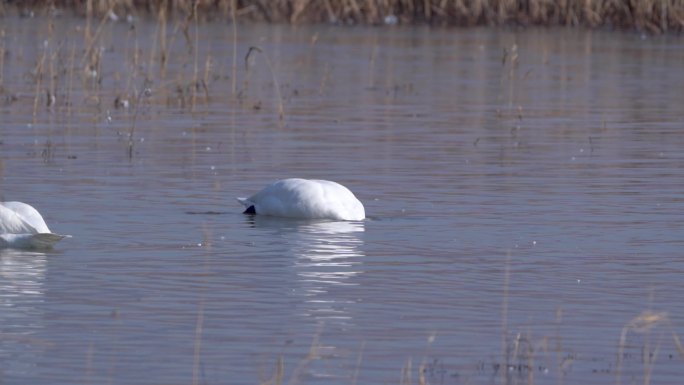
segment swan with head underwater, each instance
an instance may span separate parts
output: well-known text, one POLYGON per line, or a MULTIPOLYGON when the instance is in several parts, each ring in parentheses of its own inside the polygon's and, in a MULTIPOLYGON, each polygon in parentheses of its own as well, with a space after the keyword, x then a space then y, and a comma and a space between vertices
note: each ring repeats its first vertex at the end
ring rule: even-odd
POLYGON ((244 214, 263 215, 299 219, 324 219, 333 220, 356 221, 365 219, 365 213, 364 206, 349 189, 342 185, 332 181, 322 180, 311 180, 296 178, 277 180, 266 186, 260 191, 248 198, 237 198, 246 208, 244 214))
POLYGON ((44 249, 52 247, 56 243, 69 236, 56 234, 51 232, 41 215, 35 208, 28 204, 20 202, 0 202, 0 248, 44 249))

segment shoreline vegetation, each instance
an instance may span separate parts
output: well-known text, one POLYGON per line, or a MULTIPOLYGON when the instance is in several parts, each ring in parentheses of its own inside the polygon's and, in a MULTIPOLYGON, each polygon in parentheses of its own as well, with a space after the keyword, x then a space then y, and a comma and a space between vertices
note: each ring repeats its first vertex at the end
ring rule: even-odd
POLYGON ((195 15, 203 21, 220 20, 243 22, 258 22, 300 24, 323 23, 346 25, 420 25, 461 27, 482 26, 576 26, 592 28, 629 29, 647 33, 683 32, 684 28, 684 0, 424 0, 148 0, 30 0, 24 1, 0 0, 0 16, 30 16, 48 12, 72 13, 78 16, 108 16, 113 19, 132 17, 156 17, 161 11, 180 18, 195 15))

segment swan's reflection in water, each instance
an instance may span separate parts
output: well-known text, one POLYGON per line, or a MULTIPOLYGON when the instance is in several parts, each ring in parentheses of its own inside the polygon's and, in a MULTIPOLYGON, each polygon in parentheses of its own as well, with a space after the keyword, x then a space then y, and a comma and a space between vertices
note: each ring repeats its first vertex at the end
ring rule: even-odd
POLYGON ((344 294, 344 288, 357 284, 352 278, 362 273, 364 255, 362 250, 363 242, 362 236, 365 230, 363 222, 328 221, 305 221, 262 216, 250 217, 253 226, 277 229, 293 257, 293 266, 297 279, 292 289, 295 294, 303 298, 301 314, 327 324, 331 322, 352 323, 350 307, 355 301, 344 294))
POLYGON ((356 300, 353 294, 358 281, 355 277, 363 273, 364 256, 363 251, 363 234, 365 229, 363 222, 308 222, 298 226, 292 247, 298 286, 294 292, 303 298, 297 313, 315 322, 317 329, 301 376, 333 383, 340 381, 346 383, 350 380, 349 375, 355 344, 347 345, 342 343, 328 344, 326 336, 331 333, 336 335, 339 330, 348 330, 353 326, 356 300))
POLYGON ((43 315, 40 304, 44 301, 44 283, 46 271, 47 259, 44 253, 6 249, 2 249, 0 253, 0 358, 3 374, 9 376, 30 373, 33 369, 40 344, 33 336, 37 330, 42 329, 43 315))
POLYGON ((332 345, 326 344, 327 334, 336 334, 341 330, 348 330, 354 326, 355 306, 357 302, 355 292, 358 282, 357 277, 364 272, 363 236, 365 229, 363 222, 307 221, 298 221, 256 216, 253 220, 254 227, 267 227, 275 232, 292 259, 290 263, 295 278, 291 287, 291 293, 297 297, 293 315, 296 320, 296 328, 304 332, 303 339, 311 347, 305 359, 299 362, 297 371, 292 375, 296 378, 306 378, 325 379, 329 384, 336 379, 348 383, 351 369, 355 364, 358 341, 349 340, 332 345))
POLYGON ((354 303, 353 299, 345 297, 341 286, 358 285, 352 278, 362 273, 363 257, 362 247, 363 243, 361 236, 364 231, 364 222, 311 222, 298 225, 297 236, 293 245, 294 264, 298 278, 299 287, 297 291, 303 296, 305 305, 304 314, 320 321, 328 322, 333 321, 345 323, 350 322, 352 317, 348 310, 350 305, 354 303))

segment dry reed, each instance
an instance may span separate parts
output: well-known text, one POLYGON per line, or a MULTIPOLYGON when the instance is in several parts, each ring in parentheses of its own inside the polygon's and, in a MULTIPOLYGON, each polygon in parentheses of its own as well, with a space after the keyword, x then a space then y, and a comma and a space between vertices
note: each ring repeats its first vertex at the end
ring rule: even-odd
MULTIPOLYGON (((114 0, 94 2, 87 0, 85 16, 89 19, 92 15, 127 14, 133 13, 155 15, 164 12, 182 16, 187 15, 195 10, 203 20, 222 18, 231 20, 273 22, 298 24, 309 23, 370 24, 423 24, 457 26, 494 25, 550 25, 631 28, 654 33, 684 30, 684 0, 636 0, 626 1, 604 0, 571 0, 559 1, 537 0, 488 0, 452 1, 410 0, 330 0, 322 1, 300 0, 275 0, 266 2, 258 0, 215 0, 211 1, 175 0, 171 2, 167 0, 114 0)), ((71 7, 74 13, 82 14, 81 3, 64 0, 30 0, 21 3, 23 8, 71 7)), ((9 15, 9 9, 16 6, 10 3, 4 13, 9 15)))
POLYGON ((266 63, 268 67, 273 80, 276 95, 278 103, 278 108, 279 120, 281 123, 284 118, 284 104, 283 99, 281 93, 281 89, 280 84, 276 75, 271 61, 267 53, 260 48, 255 46, 251 46, 245 56, 246 71, 250 72, 249 71, 249 67, 250 59, 255 51, 256 52, 261 54, 265 57, 266 63))
MULTIPOLYGON (((509 329, 508 321, 509 301, 510 279, 511 251, 507 250, 505 262, 504 279, 503 285, 501 317, 501 341, 502 357, 508 366, 509 362, 508 361, 509 358, 507 352, 509 329)), ((506 383, 506 371, 501 372, 503 383, 506 383)))
POLYGON ((132 160, 134 152, 135 136, 137 118, 138 116, 140 107, 143 97, 151 95, 150 82, 146 80, 142 88, 138 93, 136 98, 135 105, 134 113, 132 119, 131 126, 128 137, 128 158, 132 160))
POLYGON ((73 86, 74 72, 76 57, 76 44, 72 42, 69 56, 69 60, 67 66, 67 88, 65 98, 66 115, 71 115, 73 102, 73 86))
POLYGON ((237 9, 237 0, 231 0, 230 10, 231 14, 231 20, 233 36, 232 44, 233 48, 232 61, 231 84, 231 90, 234 98, 237 94, 237 32, 238 34, 237 25, 237 21, 236 17, 237 9))
POLYGON ((42 53, 36 65, 35 69, 33 73, 35 77, 35 90, 33 106, 33 111, 32 115, 34 124, 36 123, 38 107, 40 98, 42 84, 42 80, 44 76, 45 68, 45 63, 48 51, 48 47, 44 44, 42 51, 42 53))
MULTIPOLYGON (((167 32, 167 17, 166 6, 162 6, 159 11, 158 18, 158 36, 160 48, 160 54, 159 58, 160 64, 159 68, 160 72, 160 78, 164 80, 168 55, 168 50, 166 34, 167 32)), ((154 55, 150 55, 150 63, 151 65, 154 59, 154 55)), ((150 65, 150 68, 154 67, 150 65)), ((166 0, 164 2, 166 5, 166 0)))
POLYGON ((618 348, 616 374, 616 384, 621 385, 623 362, 625 354, 625 349, 628 345, 627 339, 630 334, 637 333, 645 336, 641 351, 643 355, 642 359, 644 367, 643 371, 644 375, 643 384, 650 384, 653 371, 663 340, 664 334, 670 334, 674 345, 681 358, 684 360, 684 348, 678 335, 675 331, 667 312, 661 312, 645 311, 635 317, 626 324, 621 331, 618 348), (660 327, 658 339, 654 348, 651 348, 650 333, 660 327))
POLYGON ((0 92, 1 94, 3 90, 4 76, 3 77, 4 70, 4 62, 6 49, 5 46, 5 31, 4 29, 0 29, 0 92))
POLYGON ((194 344, 193 363, 192 374, 192 385, 198 385, 200 382, 200 371, 202 338, 204 325, 204 301, 200 301, 199 308, 196 323, 195 331, 194 344))

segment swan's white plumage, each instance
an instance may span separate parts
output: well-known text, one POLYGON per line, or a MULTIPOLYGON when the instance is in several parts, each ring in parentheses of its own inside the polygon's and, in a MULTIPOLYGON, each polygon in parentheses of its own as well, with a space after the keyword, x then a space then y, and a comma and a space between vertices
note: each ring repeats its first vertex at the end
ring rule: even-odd
POLYGON ((304 219, 360 220, 365 219, 365 211, 363 205, 348 188, 335 182, 324 180, 310 180, 295 178, 290 178, 276 181, 266 186, 262 190, 248 198, 236 198, 248 209, 253 206, 254 213, 258 215, 264 215, 304 219))
POLYGON ((21 248, 45 248, 50 247, 67 236, 52 233, 49 229, 44 220, 38 211, 30 205, 20 202, 0 202, 0 248, 4 247, 21 248))

